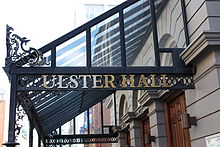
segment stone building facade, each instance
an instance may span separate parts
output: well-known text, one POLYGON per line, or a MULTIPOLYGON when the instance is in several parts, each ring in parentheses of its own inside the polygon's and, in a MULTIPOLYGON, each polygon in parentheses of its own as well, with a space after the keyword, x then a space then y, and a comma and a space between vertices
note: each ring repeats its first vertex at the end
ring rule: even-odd
MULTIPOLYGON (((187 90, 169 91, 165 90, 155 91, 146 91, 142 90, 134 91, 116 91, 117 114, 118 124, 113 130, 119 132, 119 142, 113 146, 127 147, 125 146, 142 147, 208 147, 210 142, 216 142, 213 144, 218 144, 220 129, 220 79, 220 72, 219 68, 220 62, 220 53, 219 49, 220 45, 220 1, 214 0, 169 0, 160 15, 157 21, 157 26, 159 42, 159 46, 165 48, 185 48, 180 57, 181 57, 187 66, 191 67, 194 71, 194 75, 195 89, 191 90, 187 90), (182 7, 183 4, 186 11, 186 15, 189 41, 189 46, 185 38, 182 7), (188 122, 193 119, 197 121, 188 122)), ((152 32, 147 38, 144 46, 133 63, 135 65, 152 65, 155 61, 148 55, 153 55, 152 32)), ((161 56, 161 66, 167 66, 172 65, 171 55, 165 54, 161 56)))

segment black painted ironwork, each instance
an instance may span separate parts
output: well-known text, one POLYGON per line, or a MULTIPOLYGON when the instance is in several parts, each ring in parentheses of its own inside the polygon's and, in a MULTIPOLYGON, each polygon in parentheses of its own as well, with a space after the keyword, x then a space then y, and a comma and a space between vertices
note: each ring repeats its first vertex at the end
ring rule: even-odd
MULTIPOLYGON (((171 90, 176 89, 189 89, 194 88, 193 75, 191 68, 186 66, 180 58, 180 53, 184 50, 179 48, 160 48, 158 45, 158 40, 156 23, 158 15, 161 14, 163 7, 158 6, 164 0, 147 0, 138 5, 134 5, 140 0, 129 0, 72 31, 46 45, 38 50, 31 48, 25 49, 24 46, 30 41, 26 38, 13 34, 13 28, 8 26, 6 39, 7 49, 7 55, 4 69, 9 76, 12 83, 11 88, 10 114, 9 129, 9 138, 7 146, 13 146, 16 144, 15 139, 15 131, 20 132, 20 126, 16 122, 16 102, 23 107, 28 116, 32 116, 31 118, 40 135, 41 141, 46 137, 44 144, 49 145, 74 144, 83 143, 113 143, 117 141, 117 135, 112 132, 108 134, 103 134, 103 118, 102 121, 102 134, 90 134, 76 135, 76 130, 75 117, 85 111, 113 93, 117 90, 134 90, 167 89, 171 90), (71 57, 65 58, 60 62, 58 57, 63 54, 62 50, 66 51, 69 47, 58 50, 58 46, 82 33, 86 34, 77 41, 86 43, 85 55, 86 62, 85 66, 75 67, 70 65, 62 66, 60 64, 71 57), (155 65, 149 65, 131 66, 144 44, 144 43, 151 33, 153 33, 153 42, 154 46, 153 50, 155 58, 153 61, 155 65), (80 76, 98 76, 103 78, 95 79, 104 83, 103 87, 99 88, 93 87, 95 80, 92 78, 87 79, 88 88, 83 88, 83 81, 79 79, 77 88, 73 88, 70 78, 71 75, 80 76), (73 118, 74 135, 51 134, 53 136, 47 136, 53 131, 73 118), (160 53, 172 53, 173 66, 161 66, 160 59, 160 53), (108 51, 113 55, 100 64, 93 64, 101 58, 98 54, 92 58, 93 52, 98 52, 107 48, 109 49, 102 52, 108 51), (94 33, 91 29, 95 26, 98 27, 95 40, 97 45, 92 53, 92 43, 91 38, 94 33), (110 75, 115 78, 111 86, 106 86, 104 75, 110 75), (130 17, 139 10, 141 12, 135 17, 130 17), (129 6, 133 6, 131 10, 125 11, 129 6), (124 79, 128 80, 124 86, 122 85, 124 79), (44 83, 43 75, 48 77, 44 83), (51 53, 46 57, 42 56, 49 52, 51 53), (106 24, 101 24, 111 17, 106 24), (44 65, 48 65, 50 60, 50 66, 44 67, 44 65), (111 30, 105 33, 107 29, 111 30), (61 79, 57 78, 62 75, 61 79), (131 82, 133 77, 134 83, 131 82), (26 67, 22 65, 30 65, 26 67), (64 88, 66 84, 68 87, 64 88)), ((118 124, 116 116, 116 98, 114 94, 115 125, 118 124)), ((22 119, 21 111, 18 111, 18 118, 22 119)), ((184 15, 184 27, 186 30, 186 18, 184 15)))
MULTIPOLYGON (((157 89, 190 89, 194 88, 193 76, 185 74, 154 74, 134 73, 132 74, 122 74, 118 75, 114 74, 105 75, 101 74, 97 75, 86 75, 86 81, 84 81, 85 75, 55 75, 57 74, 49 75, 22 75, 18 76, 18 81, 17 85, 18 85, 17 89, 20 91, 60 91, 83 90, 95 90, 99 91, 100 89, 107 90, 124 90, 157 89), (94 84, 97 79, 99 81, 99 85, 95 85, 98 87, 94 87, 94 84), (105 81, 109 81, 110 77, 111 84, 107 83, 107 86, 105 81), (75 79, 74 83, 72 79, 75 79)), ((55 93, 50 93, 53 94, 55 93)))
POLYGON ((26 114, 26 113, 23 109, 19 103, 17 103, 16 110, 16 116, 15 131, 15 138, 16 136, 15 140, 17 141, 18 137, 20 134, 21 130, 23 126, 21 123, 22 123, 23 119, 26 114))
POLYGON ((108 134, 101 134, 103 135, 98 134, 94 134, 86 135, 88 134, 84 134, 80 135, 55 135, 47 136, 45 140, 46 140, 46 145, 58 145, 75 144, 82 144, 99 143, 117 143, 117 134, 110 135, 108 134))
POLYGON ((16 64, 16 66, 21 66, 27 63, 31 66, 38 65, 48 65, 48 63, 46 63, 46 59, 45 59, 40 51, 36 49, 31 47, 27 48, 23 47, 31 40, 29 40, 25 37, 21 37, 18 35, 13 33, 14 29, 8 25, 6 27, 6 39, 7 53, 5 61, 5 65, 7 66, 11 66, 12 64, 16 64))
POLYGON ((185 0, 181 0, 181 6, 183 18, 184 30, 185 35, 186 45, 187 47, 190 43, 189 36, 188 26, 187 25, 187 20, 186 9, 185 0))

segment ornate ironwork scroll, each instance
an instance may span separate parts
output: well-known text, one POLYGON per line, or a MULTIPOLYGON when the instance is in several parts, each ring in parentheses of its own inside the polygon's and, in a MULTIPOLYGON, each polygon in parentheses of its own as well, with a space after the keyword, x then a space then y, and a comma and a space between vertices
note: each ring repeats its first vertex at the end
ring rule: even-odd
POLYGON ((25 91, 26 92, 22 91, 24 92, 18 92, 17 97, 16 113, 16 120, 15 127, 15 131, 16 141, 20 133, 23 126, 22 124, 23 120, 23 119, 27 114, 31 108, 32 106, 30 98, 29 93, 25 91))
POLYGON ((22 123, 23 119, 26 114, 22 107, 21 107, 20 103, 17 103, 16 110, 16 119, 15 128, 15 132, 16 142, 18 138, 18 137, 20 134, 21 130, 23 126, 21 123, 22 123))
POLYGON ((6 66, 9 66, 13 64, 13 63, 17 66, 21 66, 28 63, 30 66, 39 65, 43 65, 47 64, 48 65, 46 62, 46 60, 43 56, 37 49, 30 47, 26 49, 26 48, 23 47, 31 40, 29 40, 25 37, 21 37, 16 34, 13 34, 14 29, 11 27, 7 25, 6 28, 6 37, 7 55, 5 61, 6 66))

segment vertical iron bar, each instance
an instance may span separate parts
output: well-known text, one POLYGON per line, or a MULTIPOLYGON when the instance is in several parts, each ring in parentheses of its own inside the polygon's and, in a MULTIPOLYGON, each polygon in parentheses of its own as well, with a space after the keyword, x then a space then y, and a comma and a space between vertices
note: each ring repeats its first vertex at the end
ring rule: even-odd
POLYGON ((59 135, 62 135, 61 129, 61 125, 59 128, 59 135))
POLYGON ((31 117, 29 119, 29 126, 30 124, 29 131, 29 147, 33 147, 33 127, 34 129, 33 124, 32 119, 33 121, 32 115, 32 111, 31 113, 31 117))
POLYGON ((183 18, 184 28, 186 42, 186 46, 188 46, 190 43, 189 39, 189 35, 187 23, 187 19, 185 5, 185 0, 181 0, 181 5, 183 18))
POLYGON ((156 17, 155 6, 154 0, 149 0, 150 6, 151 17, 152 23, 153 39, 154 44, 155 60, 156 66, 159 67, 160 65, 160 58, 159 53, 158 49, 159 51, 158 37, 157 30, 157 26, 156 21, 157 21, 156 17))
MULTIPOLYGON (((59 135, 62 135, 62 131, 61 133, 62 129, 61 127, 62 127, 61 125, 59 128, 59 135)), ((62 147, 62 145, 58 145, 61 147, 62 147)))
POLYGON ((87 109, 87 124, 88 130, 88 134, 90 134, 90 125, 89 120, 90 122, 89 115, 89 109, 87 109))
POLYGON ((103 115, 103 101, 101 101, 101 123, 102 127, 101 125, 102 133, 103 135, 104 133, 104 128, 103 115))
POLYGON ((86 56, 87 62, 86 60, 87 66, 87 67, 91 67, 91 29, 89 28, 87 28, 86 33, 86 54, 87 58, 86 56))
POLYGON ((125 39, 124 24, 124 17, 123 10, 122 8, 119 12, 119 21, 120 35, 120 39, 121 53, 121 57, 122 67, 126 67, 127 66, 126 59, 126 52, 125 43, 125 39))
POLYGON ((117 122, 116 109, 116 93, 114 91, 114 97, 113 95, 114 99, 114 110, 115 122, 115 126, 117 126, 117 122))
POLYGON ((53 47, 51 50, 51 66, 52 68, 56 67, 56 47, 53 47))
POLYGON ((75 124, 76 120, 75 122, 75 117, 73 119, 73 123, 74 133, 73 133, 75 136, 76 132, 76 122, 75 124))
POLYGON ((19 144, 15 142, 15 130, 16 116, 16 112, 17 96, 17 75, 11 75, 11 81, 10 98, 10 104, 9 117, 9 121, 8 138, 8 142, 3 145, 5 145, 9 147, 14 147, 19 144))

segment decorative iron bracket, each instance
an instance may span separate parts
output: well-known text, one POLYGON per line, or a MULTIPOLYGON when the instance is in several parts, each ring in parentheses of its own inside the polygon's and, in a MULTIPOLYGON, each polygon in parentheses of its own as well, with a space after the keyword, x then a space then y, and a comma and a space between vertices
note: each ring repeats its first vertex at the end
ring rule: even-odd
POLYGON ((14 29, 8 25, 6 27, 6 39, 7 55, 5 60, 5 64, 6 66, 10 66, 13 64, 15 64, 17 66, 21 66, 25 64, 29 64, 30 66, 41 65, 49 65, 46 63, 46 59, 44 58, 42 53, 38 50, 32 47, 30 47, 26 49, 25 50, 24 45, 28 45, 26 44, 31 40, 29 40, 25 37, 21 37, 16 34, 14 34, 11 32, 15 30, 14 29))

